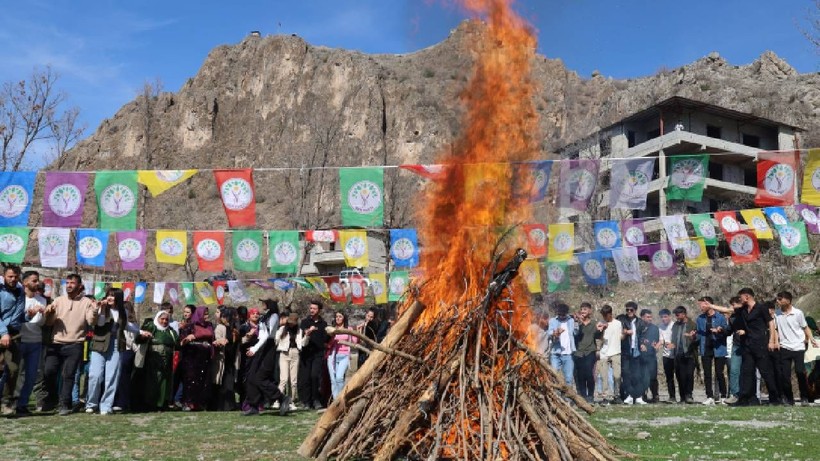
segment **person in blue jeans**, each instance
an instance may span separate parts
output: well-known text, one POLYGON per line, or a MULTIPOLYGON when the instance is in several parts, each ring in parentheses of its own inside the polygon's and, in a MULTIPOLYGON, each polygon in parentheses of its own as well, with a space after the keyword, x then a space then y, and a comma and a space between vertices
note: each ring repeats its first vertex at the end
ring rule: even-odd
POLYGON ((731 336, 727 336, 727 351, 729 351, 728 366, 729 375, 728 386, 728 397, 723 399, 722 403, 727 404, 733 404, 737 402, 740 390, 740 379, 742 360, 742 342, 740 336, 735 332, 738 330, 743 330, 743 322, 739 315, 735 315, 735 312, 743 306, 739 296, 735 296, 729 299, 730 307, 723 307, 708 303, 708 307, 723 314, 728 319, 728 328, 727 333, 731 333, 731 336))
POLYGON ((555 317, 551 318, 549 322, 547 333, 551 338, 550 360, 551 366, 563 374, 567 386, 574 386, 574 367, 573 354, 576 350, 575 340, 576 326, 575 319, 569 316, 569 306, 563 303, 561 303, 555 306, 555 317))
POLYGON ((42 343, 42 327, 45 322, 44 310, 47 305, 46 299, 39 294, 39 274, 35 271, 28 271, 23 274, 22 281, 25 294, 25 309, 31 319, 21 325, 20 334, 20 355, 22 360, 23 378, 22 386, 20 388, 15 411, 18 416, 24 416, 29 415, 28 404, 37 376, 43 350, 42 343))

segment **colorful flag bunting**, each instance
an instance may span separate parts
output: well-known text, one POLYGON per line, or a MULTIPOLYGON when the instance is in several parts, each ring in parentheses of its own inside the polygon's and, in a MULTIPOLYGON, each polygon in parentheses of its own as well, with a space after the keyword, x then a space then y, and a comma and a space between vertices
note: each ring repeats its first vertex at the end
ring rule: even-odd
POLYGON ((183 296, 186 304, 197 305, 196 300, 194 284, 193 282, 181 282, 180 284, 182 291, 183 296))
POLYGON ((100 230, 86 229, 78 229, 76 235, 76 261, 78 265, 82 265, 96 267, 104 267, 108 246, 109 236, 109 232, 100 230))
POLYGON ((532 258, 541 258, 547 256, 547 227, 543 224, 530 224, 522 226, 525 233, 527 245, 528 256, 532 258))
POLYGON ((624 245, 633 246, 640 246, 646 243, 646 239, 642 221, 634 220, 629 219, 622 221, 622 233, 624 245))
POLYGON ((214 280, 212 283, 214 290, 216 301, 218 305, 224 305, 226 290, 227 282, 224 280, 214 280))
POLYGON ((384 195, 383 180, 383 167, 375 168, 341 168, 339 172, 341 197, 341 203, 342 226, 368 227, 381 226, 383 222, 383 199, 384 195))
POLYGON ((757 170, 757 192, 755 196, 755 205, 762 206, 794 205, 796 178, 796 167, 798 163, 798 154, 794 152, 762 152, 758 153, 757 170))
POLYGON ((599 251, 594 251, 590 252, 579 253, 576 255, 585 280, 588 285, 595 286, 599 286, 606 285, 608 282, 604 259, 604 255, 599 251))
POLYGON ((689 268, 700 268, 709 266, 710 262, 708 257, 704 240, 702 237, 696 237, 690 239, 683 249, 686 266, 689 268))
POLYGON ((536 260, 532 259, 526 259, 521 265, 519 271, 526 284, 527 288, 530 293, 542 293, 541 282, 540 266, 536 260))
POLYGON ((263 231, 249 230, 247 231, 236 231, 232 232, 233 255, 232 256, 233 268, 238 271, 247 272, 257 272, 261 271, 261 257, 263 249, 263 231))
POLYGON ((46 298, 52 298, 52 299, 56 297, 54 289, 54 280, 51 278, 46 278, 42 280, 44 285, 43 296, 46 298))
POLYGON ((560 175, 559 198, 559 206, 563 208, 572 208, 581 211, 586 211, 597 186, 600 160, 594 159, 580 159, 578 160, 566 160, 561 162, 560 175))
POLYGON ((163 302, 166 288, 166 282, 155 282, 153 292, 153 304, 160 304, 163 302))
POLYGON ((306 241, 311 242, 319 242, 330 243, 338 241, 338 231, 334 230, 309 230, 311 231, 306 231, 305 236, 306 241))
POLYGON ((801 204, 796 206, 795 209, 799 215, 803 220, 806 223, 807 231, 813 234, 817 234, 820 233, 820 218, 818 218, 817 209, 816 207, 801 204))
POLYGON ((136 282, 134 290, 134 303, 142 303, 145 301, 145 297, 147 289, 147 282, 136 282))
POLYGON ((610 186, 609 205, 610 209, 630 209, 645 210, 648 191, 655 167, 656 158, 642 158, 627 160, 623 159, 613 160, 610 186))
POLYGON ((677 266, 675 262, 675 255, 668 242, 661 242, 646 245, 639 248, 639 254, 648 258, 650 265, 650 269, 652 277, 669 277, 677 275, 677 266))
POLYGON ((125 302, 126 301, 132 301, 132 299, 134 295, 135 287, 135 283, 133 282, 124 282, 122 288, 125 302))
POLYGON ((138 201, 137 188, 137 171, 100 171, 95 174, 94 187, 97 199, 98 215, 98 225, 100 229, 119 230, 136 230, 138 201))
POLYGON ((765 215, 774 225, 776 229, 789 223, 785 210, 781 207, 767 207, 762 210, 765 215))
POLYGON ((639 263, 637 248, 633 247, 622 247, 611 250, 611 252, 616 268, 618 276, 620 282, 642 282, 642 276, 639 263))
POLYGON ((548 281, 548 291, 550 293, 569 290, 570 285, 568 271, 568 265, 566 261, 561 261, 557 262, 546 262, 546 273, 548 281))
POLYGON ((156 240, 155 255, 157 263, 164 263, 180 265, 184 265, 187 259, 187 231, 158 230, 156 233, 156 240))
POLYGON ((319 294, 327 299, 329 296, 329 288, 325 280, 321 277, 306 277, 306 279, 319 294))
POLYGON ((268 233, 269 243, 269 264, 271 273, 276 273, 297 274, 300 260, 300 252, 299 235, 298 231, 271 231, 268 233))
POLYGON ((355 305, 361 305, 365 304, 366 290, 366 285, 363 277, 354 277, 349 280, 349 285, 351 297, 351 303, 355 305))
POLYGON ((561 223, 559 224, 550 224, 548 228, 549 230, 549 242, 548 261, 567 261, 571 259, 575 248, 574 241, 574 223, 561 223))
POLYGON ((390 255, 396 268, 412 268, 418 266, 419 260, 419 253, 416 229, 394 229, 390 231, 390 239, 391 243, 390 250, 390 255))
POLYGON ((183 300, 181 294, 181 289, 178 283, 166 283, 166 289, 170 301, 173 305, 178 306, 182 303, 183 300))
POLYGON ((425 178, 438 181, 445 179, 448 172, 448 166, 441 164, 430 164, 426 165, 420 164, 409 164, 407 165, 400 165, 400 168, 410 171, 425 178))
POLYGON ((106 288, 105 290, 105 282, 101 281, 96 281, 95 283, 94 281, 93 295, 95 299, 99 300, 104 299, 102 298, 105 297, 106 288))
POLYGON ((330 299, 335 302, 342 303, 347 303, 347 296, 345 290, 340 281, 338 276, 334 276, 325 278, 325 283, 327 283, 330 299))
POLYGON ((748 227, 754 229, 756 237, 759 239, 764 239, 769 240, 774 238, 772 230, 765 217, 760 209, 740 210, 741 215, 746 222, 748 227))
POLYGON ((664 216, 660 218, 662 222, 669 242, 671 246, 674 250, 684 249, 688 244, 689 238, 682 215, 675 215, 673 216, 664 216))
POLYGON ((514 164, 514 170, 513 179, 515 183, 514 190, 515 195, 529 202, 535 202, 543 200, 546 196, 548 188, 553 161, 548 160, 514 164))
POLYGON ((405 271, 394 271, 389 274, 388 297, 388 301, 401 301, 409 285, 409 272, 405 271))
POLYGON ((208 282, 195 282, 194 286, 197 295, 204 305, 212 305, 216 304, 216 298, 214 294, 213 290, 211 286, 208 282))
POLYGON ((24 260, 29 238, 29 228, 4 227, 0 229, 0 262, 16 264, 21 264, 24 260))
POLYGON ((39 228, 37 239, 39 244, 39 254, 42 267, 57 268, 65 268, 68 264, 68 254, 70 234, 70 230, 65 228, 45 228, 39 228))
POLYGON ((249 302, 251 298, 250 297, 244 284, 241 280, 227 280, 228 289, 228 293, 230 298, 232 302, 237 303, 242 303, 249 302))
POLYGON ((708 171, 709 155, 681 155, 669 157, 669 168, 670 174, 666 188, 667 200, 688 200, 698 202, 702 200, 703 191, 708 171))
POLYGON ((214 272, 221 272, 224 268, 224 260, 225 248, 224 237, 225 233, 220 231, 197 231, 193 233, 193 247, 198 263, 198 268, 203 271, 214 272))
POLYGON ((730 251, 732 261, 736 264, 743 264, 758 261, 760 252, 757 238, 753 230, 747 230, 724 234, 726 238, 730 251))
POLYGON ((806 165, 804 171, 802 187, 801 203, 817 206, 820 206, 820 149, 810 149, 806 165))
POLYGON ((621 238, 619 224, 617 221, 599 221, 593 223, 593 231, 596 247, 599 250, 610 250, 616 248, 621 247, 621 238))
POLYGON ((382 273, 369 274, 370 285, 370 289, 375 299, 375 304, 386 304, 388 301, 388 292, 386 279, 386 275, 382 273))
POLYGON ((214 170, 214 175, 228 221, 229 227, 234 228, 256 226, 255 194, 252 169, 239 169, 237 170, 214 170))
POLYGON ((368 248, 366 231, 339 231, 345 264, 350 267, 367 267, 369 263, 368 248))
POLYGON ((735 211, 722 211, 715 213, 715 218, 722 233, 725 234, 729 234, 737 232, 741 230, 740 222, 737 219, 735 211))
POLYGON ((139 170, 137 179, 139 183, 144 185, 149 191, 153 198, 190 178, 199 171, 195 169, 188 170, 139 170))
POLYGON ((75 228, 80 226, 82 222, 85 195, 88 183, 88 173, 83 173, 46 172, 43 217, 43 225, 56 227, 75 228))
POLYGON ((24 227, 28 225, 30 210, 34 195, 34 185, 36 176, 36 172, 19 172, 0 172, 0 227, 24 227))
POLYGON ((692 225, 697 236, 704 238, 705 245, 710 246, 717 246, 717 235, 710 214, 704 213, 700 214, 689 215, 687 219, 692 225))
POLYGON ((794 256, 804 254, 808 254, 810 251, 805 223, 801 221, 796 222, 784 225, 777 228, 780 241, 782 254, 786 256, 794 256))
POLYGON ((116 232, 117 248, 122 270, 133 271, 140 271, 144 270, 145 264, 146 242, 147 234, 145 230, 116 232))

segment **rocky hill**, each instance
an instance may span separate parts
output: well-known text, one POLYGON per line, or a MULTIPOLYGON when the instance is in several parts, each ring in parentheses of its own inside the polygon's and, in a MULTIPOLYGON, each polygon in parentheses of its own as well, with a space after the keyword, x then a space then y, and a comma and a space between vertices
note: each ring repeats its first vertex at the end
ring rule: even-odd
MULTIPOLYGON (((337 170, 308 168, 432 162, 458 133, 460 117, 459 95, 470 75, 473 45, 484 27, 479 22, 463 22, 443 43, 406 55, 369 55, 352 51, 313 46, 296 36, 249 37, 237 45, 216 47, 198 72, 176 93, 142 96, 127 104, 58 162, 61 170, 221 168, 273 168, 255 173, 259 227, 272 229, 317 228, 340 225, 337 170)), ((803 144, 820 146, 820 74, 800 74, 770 51, 749 65, 732 65, 715 53, 678 69, 661 69, 653 76, 619 81, 596 74, 588 79, 566 68, 560 60, 538 56, 533 76, 542 85, 535 102, 541 117, 544 154, 667 97, 679 95, 790 123, 808 129, 803 144)), ((142 200, 141 228, 216 229, 228 228, 212 175, 207 172, 157 198, 142 200)), ((414 175, 389 168, 385 176, 386 195, 385 228, 410 225, 413 192, 421 182, 414 175)), ((88 225, 96 224, 94 206, 86 207, 88 225)))

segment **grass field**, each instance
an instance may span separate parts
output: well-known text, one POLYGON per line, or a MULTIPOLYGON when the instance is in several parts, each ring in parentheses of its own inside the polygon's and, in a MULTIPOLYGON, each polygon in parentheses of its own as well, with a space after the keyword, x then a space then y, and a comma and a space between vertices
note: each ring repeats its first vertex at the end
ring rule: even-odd
MULTIPOLYGON (((78 414, 67 417, 45 416, 0 420, 0 454, 4 460, 59 459, 129 460, 133 459, 198 460, 304 460, 294 452, 317 419, 314 412, 299 412, 286 417, 270 414, 247 418, 235 413, 176 413, 105 416, 78 414)), ((820 459, 820 407, 760 407, 738 408, 668 405, 600 408, 591 418, 594 425, 617 445, 639 455, 639 459, 704 459, 765 460, 820 459), (641 440, 636 435, 645 431, 650 437, 641 440)))

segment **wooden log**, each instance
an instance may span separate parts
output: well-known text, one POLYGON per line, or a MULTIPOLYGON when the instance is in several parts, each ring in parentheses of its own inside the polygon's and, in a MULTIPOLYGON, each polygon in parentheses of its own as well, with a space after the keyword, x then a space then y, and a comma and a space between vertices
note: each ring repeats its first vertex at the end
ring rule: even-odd
POLYGON ((359 398, 352 406, 349 410, 342 423, 334 431, 323 447, 318 456, 319 461, 323 461, 327 460, 331 453, 337 446, 349 433, 352 427, 357 423, 365 409, 370 402, 369 398, 359 398))
MULTIPOLYGON (((326 327, 326 331, 329 335, 342 334, 346 334, 357 337, 359 339, 365 342, 373 349, 393 355, 399 356, 417 363, 423 363, 422 359, 393 348, 387 347, 369 339, 364 335, 354 330, 348 329, 330 327, 326 327)), ((352 344, 349 342, 341 342, 347 345, 352 344)))
MULTIPOLYGON (((364 364, 349 380, 339 395, 322 415, 310 433, 302 443, 298 451, 301 456, 308 457, 313 457, 317 455, 320 447, 330 432, 334 430, 339 422, 339 417, 344 411, 347 406, 347 402, 360 395, 364 387, 370 380, 373 374, 382 363, 390 355, 378 350, 368 357, 364 364)), ((393 347, 404 337, 425 308, 420 302, 416 301, 402 314, 391 328, 383 342, 385 347, 393 347)))

